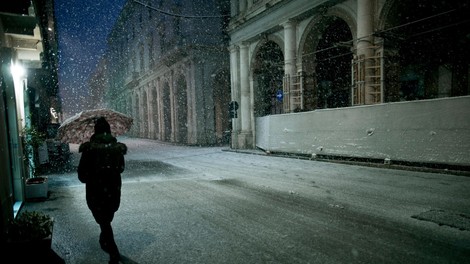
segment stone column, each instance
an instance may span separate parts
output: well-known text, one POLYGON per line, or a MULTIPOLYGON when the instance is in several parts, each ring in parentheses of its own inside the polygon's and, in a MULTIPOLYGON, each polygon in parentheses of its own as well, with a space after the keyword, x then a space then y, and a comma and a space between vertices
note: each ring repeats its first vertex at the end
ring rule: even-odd
POLYGON ((251 130, 249 114, 250 91, 249 80, 249 58, 248 54, 249 46, 245 43, 240 46, 240 93, 241 99, 240 103, 241 125, 241 130, 246 132, 251 130))
POLYGON ((158 112, 157 118, 157 122, 158 126, 157 131, 158 129, 157 138, 159 140, 164 140, 163 135, 164 128, 163 126, 164 122, 163 118, 164 114, 163 107, 163 101, 162 96, 163 98, 162 91, 162 85, 159 78, 157 78, 155 82, 156 86, 157 104, 157 114, 158 112))
POLYGON ((132 93, 130 92, 126 92, 125 104, 125 113, 130 116, 133 116, 132 107, 132 93))
POLYGON ((144 110, 143 103, 144 105, 143 98, 143 93, 142 89, 144 88, 139 87, 137 91, 138 103, 138 105, 136 105, 137 109, 138 122, 139 126, 138 135, 140 137, 144 137, 144 128, 143 121, 144 123, 143 116, 143 108, 144 110))
POLYGON ((371 95, 372 88, 371 85, 371 80, 370 76, 374 75, 373 69, 369 68, 372 66, 372 61, 370 58, 374 56, 373 39, 372 32, 373 34, 373 22, 374 0, 357 0, 357 57, 364 55, 365 61, 364 63, 365 67, 365 92, 364 90, 365 99, 364 104, 372 104, 374 99, 371 95))
MULTIPOLYGON (((282 25, 284 28, 284 51, 285 55, 284 60, 285 66, 285 70, 284 74, 291 78, 296 75, 296 24, 292 21, 288 21, 282 25)), ((290 95, 288 99, 289 101, 289 112, 293 112, 296 107, 294 103, 294 97, 290 95)), ((289 91, 290 89, 292 87, 289 87, 289 91)), ((293 82, 288 82, 291 83, 293 82)))
POLYGON ((138 128, 139 124, 138 117, 138 112, 136 111, 137 107, 136 107, 138 99, 137 94, 135 90, 134 90, 130 92, 131 98, 132 98, 130 102, 130 109, 131 115, 133 118, 133 124, 132 128, 133 136, 138 136, 138 128))
POLYGON ((197 119, 196 121, 197 113, 196 115, 197 110, 196 97, 197 97, 195 81, 195 68, 194 61, 190 60, 187 65, 187 70, 188 76, 187 74, 188 97, 190 98, 188 108, 189 117, 188 118, 188 143, 193 144, 197 142, 197 119))
POLYGON ((239 148, 251 148, 252 142, 251 111, 250 112, 251 106, 250 104, 251 100, 249 77, 249 43, 242 43, 240 46, 240 102, 239 106, 241 122, 241 131, 239 137, 239 148))
MULTIPOLYGON (((230 55, 230 59, 231 81, 231 101, 235 101, 240 105, 240 81, 239 76, 240 78, 239 72, 240 68, 240 51, 238 45, 232 45, 229 47, 230 55)), ((231 140, 232 148, 237 148, 238 137, 238 133, 239 133, 241 129, 241 125, 240 120, 241 118, 240 109, 237 110, 238 117, 232 119, 232 127, 231 140)))
POLYGON ((171 127, 171 134, 170 141, 175 143, 176 139, 176 114, 175 97, 175 93, 174 76, 174 72, 175 71, 171 70, 169 75, 169 79, 168 81, 170 92, 169 90, 170 96, 169 94, 170 100, 170 107, 171 117, 170 121, 171 127))
POLYGON ((148 135, 150 139, 154 139, 155 137, 155 112, 154 105, 153 90, 154 88, 153 81, 150 81, 148 85, 147 91, 148 119, 148 131, 149 135, 148 135))

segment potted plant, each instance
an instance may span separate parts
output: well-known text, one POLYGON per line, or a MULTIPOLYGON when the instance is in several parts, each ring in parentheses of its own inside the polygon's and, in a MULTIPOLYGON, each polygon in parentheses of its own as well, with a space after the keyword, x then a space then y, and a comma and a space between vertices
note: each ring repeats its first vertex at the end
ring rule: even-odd
POLYGON ((52 241, 53 225, 54 221, 52 217, 44 213, 36 211, 24 211, 17 216, 16 218, 9 222, 7 229, 7 245, 6 247, 8 254, 12 254, 15 258, 21 257, 41 258, 50 254, 52 241))
POLYGON ((48 180, 46 176, 37 176, 36 166, 35 163, 36 157, 35 153, 37 152, 39 147, 45 142, 45 135, 33 127, 23 129, 25 147, 24 150, 24 159, 29 169, 28 177, 25 182, 25 193, 26 199, 47 198, 48 192, 48 180))
POLYGON ((26 199, 43 199, 48 197, 48 180, 47 176, 37 176, 39 177, 30 178, 26 180, 25 185, 25 193, 26 199))
POLYGON ((46 135, 38 130, 33 126, 29 127, 25 127, 22 131, 24 146, 23 152, 24 156, 24 160, 28 166, 29 172, 29 177, 33 177, 37 175, 36 165, 38 158, 38 148, 46 142, 46 135))

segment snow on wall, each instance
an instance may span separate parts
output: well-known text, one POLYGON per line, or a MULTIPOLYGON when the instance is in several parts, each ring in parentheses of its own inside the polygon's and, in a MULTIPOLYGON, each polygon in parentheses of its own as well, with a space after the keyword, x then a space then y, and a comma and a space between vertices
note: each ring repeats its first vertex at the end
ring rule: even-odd
POLYGON ((301 154, 320 154, 367 158, 387 159, 414 162, 440 163, 456 165, 470 165, 470 96, 392 103, 332 109, 324 109, 307 112, 267 116, 256 118, 256 146, 267 151, 301 154))

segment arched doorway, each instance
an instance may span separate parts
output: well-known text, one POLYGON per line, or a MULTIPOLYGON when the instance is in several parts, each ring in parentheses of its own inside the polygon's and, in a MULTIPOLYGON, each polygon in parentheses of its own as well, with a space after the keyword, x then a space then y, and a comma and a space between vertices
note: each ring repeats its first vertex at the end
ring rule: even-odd
POLYGON ((254 107, 254 115, 257 117, 282 113, 282 102, 278 101, 276 96, 277 92, 282 89, 284 66, 284 57, 281 48, 273 41, 266 41, 259 49, 255 57, 253 70, 254 92, 254 98, 255 102, 254 107))
POLYGON ((316 90, 314 94, 316 97, 316 108, 333 108, 350 106, 351 100, 351 61, 353 56, 351 51, 352 41, 352 35, 348 25, 344 20, 335 17, 331 17, 325 21, 325 27, 320 36, 314 54, 314 68, 316 80, 316 90))
POLYGON ((231 95, 230 83, 229 82, 230 78, 230 74, 228 70, 223 70, 215 75, 214 80, 213 88, 214 106, 215 130, 216 134, 216 139, 218 144, 228 144, 229 142, 228 134, 225 132, 231 130, 231 124, 228 112, 231 95))
POLYGON ((181 143, 187 143, 188 135, 188 122, 187 99, 188 101, 187 94, 187 84, 184 76, 179 75, 176 80, 175 94, 176 104, 176 126, 177 126, 176 130, 177 132, 175 141, 181 143))
POLYGON ((430 3, 424 0, 408 1, 396 1, 386 7, 385 23, 382 30, 376 33, 376 36, 382 38, 384 43, 384 48, 386 52, 385 101, 405 101, 464 95, 470 94, 469 78, 470 52, 470 22, 467 17, 470 12, 470 4, 465 1, 434 1, 430 3))

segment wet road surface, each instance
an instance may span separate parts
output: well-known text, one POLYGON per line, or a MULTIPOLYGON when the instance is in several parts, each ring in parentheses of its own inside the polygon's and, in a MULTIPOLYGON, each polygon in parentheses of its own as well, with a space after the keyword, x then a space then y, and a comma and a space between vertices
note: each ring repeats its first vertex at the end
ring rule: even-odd
MULTIPOLYGON (((176 146, 149 140, 122 138, 129 148, 123 182, 121 206, 113 222, 116 240, 126 263, 464 263, 470 258, 470 232, 467 228, 470 218, 470 177, 384 169, 231 152, 219 147, 205 148, 176 146), (448 222, 439 219, 433 212, 440 212, 448 222)), ((73 170, 66 173, 50 175, 50 197, 47 201, 27 203, 25 209, 45 211, 55 217, 53 250, 68 263, 107 263, 107 255, 100 249, 98 241, 99 229, 86 206, 84 189, 73 170)), ((72 168, 78 163, 77 146, 73 146, 72 168)))

